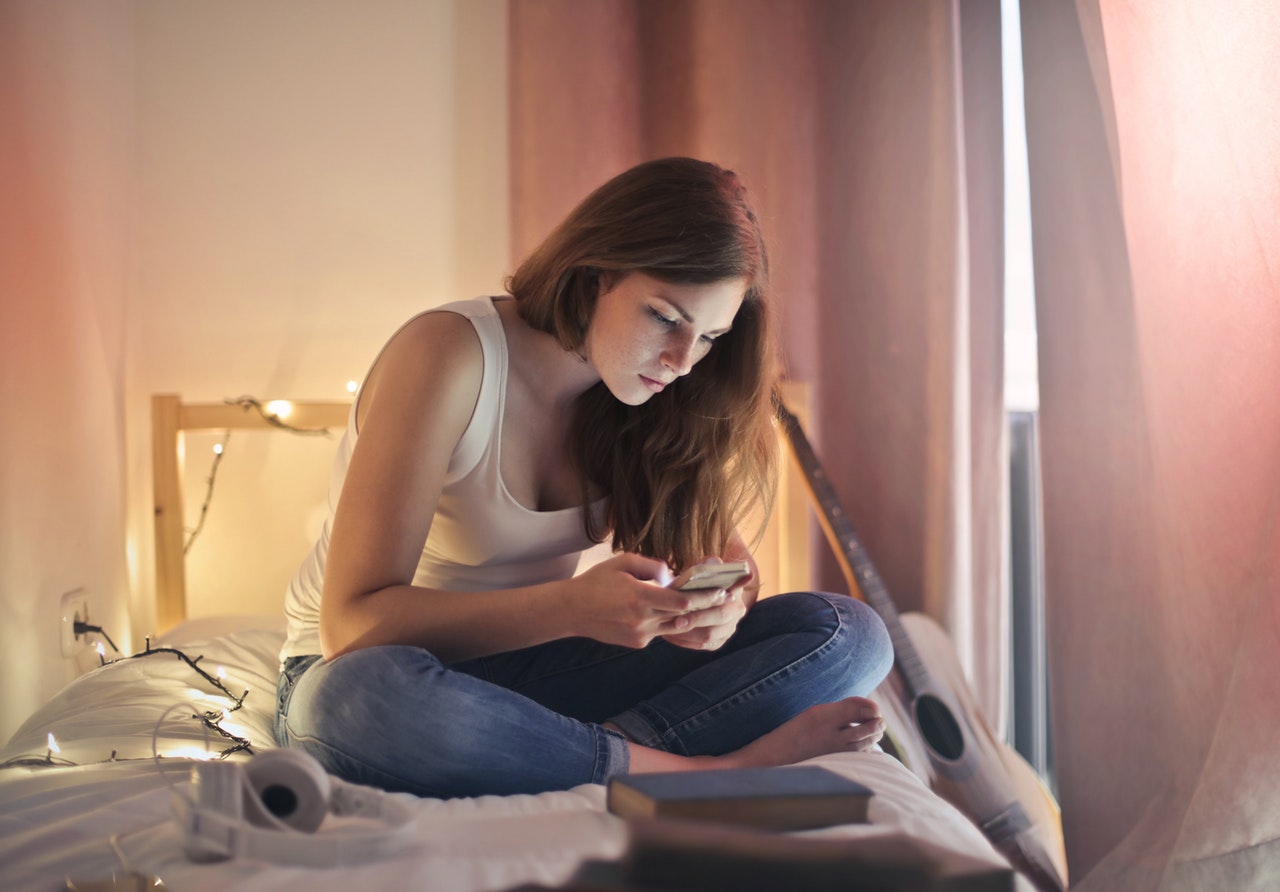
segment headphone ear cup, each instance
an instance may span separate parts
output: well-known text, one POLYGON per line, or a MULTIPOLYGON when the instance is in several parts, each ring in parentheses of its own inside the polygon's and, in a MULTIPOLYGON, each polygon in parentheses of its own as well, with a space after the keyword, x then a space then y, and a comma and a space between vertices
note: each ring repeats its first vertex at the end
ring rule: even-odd
POLYGON ((297 750, 280 748, 262 751, 243 766, 245 778, 243 813, 252 824, 270 829, 311 833, 319 828, 329 810, 331 790, 330 779, 315 759, 297 750))

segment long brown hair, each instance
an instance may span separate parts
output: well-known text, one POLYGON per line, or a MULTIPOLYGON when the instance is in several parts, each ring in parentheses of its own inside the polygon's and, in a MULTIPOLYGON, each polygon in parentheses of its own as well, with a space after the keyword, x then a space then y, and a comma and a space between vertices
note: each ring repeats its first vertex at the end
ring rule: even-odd
POLYGON ((714 164, 689 158, 668 158, 643 163, 614 177, 585 198, 507 280, 522 317, 533 328, 552 334, 566 351, 581 351, 599 292, 600 277, 638 271, 670 283, 705 284, 736 278, 746 279, 745 297, 730 329, 690 372, 640 406, 625 405, 600 382, 579 397, 569 435, 571 454, 579 473, 584 502, 608 496, 606 518, 584 511, 587 533, 600 542, 612 531, 614 550, 635 551, 664 559, 677 571, 706 555, 722 554, 735 530, 756 505, 766 518, 772 506, 777 460, 771 397, 777 374, 773 323, 768 304, 768 259, 759 223, 738 176, 714 164))

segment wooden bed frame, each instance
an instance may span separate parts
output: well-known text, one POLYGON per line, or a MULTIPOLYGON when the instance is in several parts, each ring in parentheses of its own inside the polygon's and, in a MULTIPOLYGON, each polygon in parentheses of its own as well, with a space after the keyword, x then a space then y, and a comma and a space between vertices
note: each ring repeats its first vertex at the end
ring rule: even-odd
MULTIPOLYGON (((152 396, 152 461, 155 535, 155 595, 157 632, 162 634, 187 618, 182 454, 183 435, 188 432, 255 431, 280 431, 261 414, 236 403, 184 403, 178 395, 166 394, 152 396)), ((762 595, 810 588, 812 518, 805 482, 798 468, 788 459, 790 452, 783 442, 781 471, 775 509, 755 554, 762 578, 762 595)), ((304 428, 345 429, 351 402, 292 401, 288 424, 304 428)), ((803 382, 783 382, 782 392, 785 402, 803 424, 809 419, 809 389, 803 382)))

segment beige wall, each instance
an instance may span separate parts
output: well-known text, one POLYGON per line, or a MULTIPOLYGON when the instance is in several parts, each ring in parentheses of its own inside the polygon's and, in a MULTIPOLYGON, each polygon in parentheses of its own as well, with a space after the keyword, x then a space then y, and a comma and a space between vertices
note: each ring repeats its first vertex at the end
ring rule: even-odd
MULTIPOLYGON (((146 402, 154 392, 178 392, 184 399, 216 401, 247 394, 262 398, 346 398, 346 381, 360 378, 382 342, 403 321, 424 307, 500 288, 507 261, 505 49, 505 3, 408 0, 183 4, 147 0, 138 6, 140 175, 138 359, 130 380, 131 428, 146 453, 146 402)), ((194 613, 278 613, 288 578, 312 542, 322 511, 334 440, 242 433, 227 444, 206 526, 187 557, 189 603, 194 613)), ((187 442, 185 513, 192 526, 205 493, 215 438, 202 437, 187 442)), ((136 540, 150 548, 149 481, 141 480, 131 493, 136 540)), ((143 630, 151 601, 150 576, 143 573, 136 613, 143 630)))
POLYGON ((0 2, 0 403, 4 423, 0 428, 0 738, 7 739, 24 717, 97 658, 62 659, 59 640, 59 603, 63 593, 82 587, 93 597, 91 618, 114 630, 127 629, 127 577, 125 553, 125 357, 127 310, 136 265, 132 237, 135 201, 132 7, 128 5, 32 2, 0 2))
MULTIPOLYGON (((138 648, 153 625, 149 398, 158 391, 211 402, 248 393, 258 397, 342 398, 392 329, 419 309, 498 288, 508 268, 505 5, 501 0, 308 0, 174 4, 163 0, 78 4, 18 0, 1 7, 0 50, 5 128, 0 191, 19 197, 0 211, 3 260, 5 433, 0 436, 0 665, 4 666, 0 738, 85 665, 57 653, 57 602, 62 592, 84 585, 94 612, 126 652, 138 648)), ((207 523, 187 562, 194 613, 276 613, 289 574, 310 543, 335 441, 240 433, 228 443, 207 523)), ((204 495, 213 438, 193 438, 187 445, 187 520, 193 525, 204 495)))

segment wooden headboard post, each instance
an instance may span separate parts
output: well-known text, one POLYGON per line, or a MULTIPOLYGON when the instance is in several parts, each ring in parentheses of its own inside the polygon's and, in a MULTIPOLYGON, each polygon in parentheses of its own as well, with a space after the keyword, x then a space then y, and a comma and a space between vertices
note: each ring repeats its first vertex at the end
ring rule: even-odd
MULTIPOLYGON (((803 591, 812 589, 812 508, 803 474, 791 458, 791 454, 784 441, 782 448, 786 471, 780 474, 776 498, 787 522, 780 525, 779 533, 780 563, 780 582, 786 591, 803 591)), ((811 396, 808 384, 800 381, 783 381, 779 388, 783 401, 803 424, 808 424, 811 417, 811 396)))
MULTIPOLYGON (((765 596, 785 592, 810 590, 812 578, 810 549, 813 539, 812 514, 804 479, 798 467, 791 459, 784 432, 778 431, 781 456, 774 506, 765 534, 754 553, 764 584, 760 595, 765 596)), ((780 383, 779 392, 788 408, 804 421, 808 422, 810 411, 810 396, 808 383, 788 380, 780 383)))
POLYGON ((180 421, 181 405, 177 395, 153 395, 152 400, 152 458, 155 542, 156 628, 159 633, 165 632, 185 618, 185 581, 182 482, 182 469, 179 450, 181 433, 180 421))

